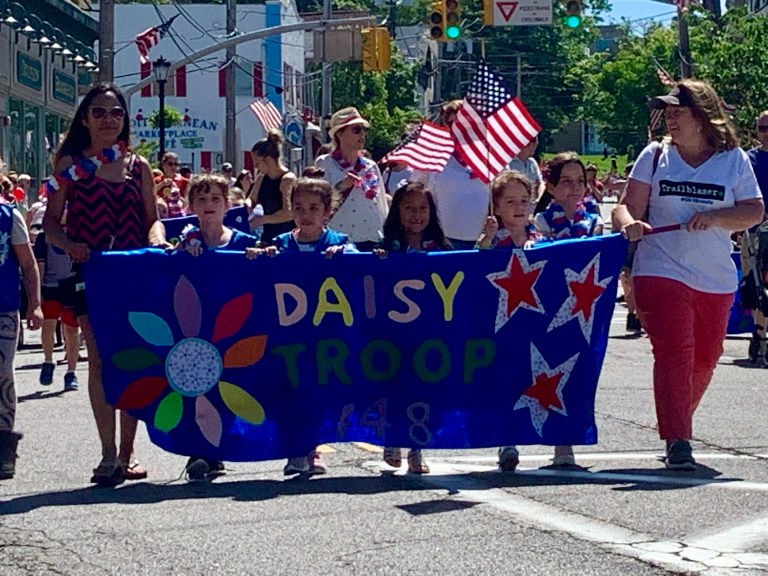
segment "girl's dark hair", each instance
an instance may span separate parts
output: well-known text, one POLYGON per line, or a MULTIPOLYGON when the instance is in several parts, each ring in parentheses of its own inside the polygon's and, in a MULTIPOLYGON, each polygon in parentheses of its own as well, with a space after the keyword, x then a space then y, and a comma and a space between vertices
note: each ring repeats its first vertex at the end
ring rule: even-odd
POLYGON ((127 102, 122 92, 118 86, 112 83, 101 83, 94 86, 87 92, 77 109, 66 135, 54 155, 54 166, 65 156, 76 157, 82 155, 85 150, 90 147, 91 143, 90 133, 84 123, 94 99, 99 96, 110 92, 114 93, 121 106, 125 111, 122 129, 117 139, 124 142, 126 146, 130 146, 130 128, 127 102))
POLYGON ((302 175, 295 183, 291 191, 291 204, 298 193, 305 193, 314 194, 319 197, 327 211, 334 210, 338 205, 338 198, 329 182, 323 179, 325 172, 321 168, 314 166, 309 166, 303 170, 302 175))
MULTIPOLYGON (((234 186, 240 188, 245 189, 243 185, 243 179, 248 176, 252 176, 251 172, 247 170, 242 170, 236 179, 234 186)), ((248 190, 244 191, 248 192, 248 190)))
POLYGON ((262 157, 268 157, 279 161, 281 154, 281 146, 284 140, 282 134, 276 130, 270 130, 265 138, 263 138, 254 145, 251 152, 262 157))
POLYGON ((412 194, 425 194, 430 208, 429 221, 423 233, 423 241, 433 241, 442 248, 450 248, 440 225, 435 202, 431 193, 422 182, 408 182, 395 191, 390 209, 383 227, 383 237, 382 248, 391 252, 395 241, 399 242, 402 251, 407 251, 407 242, 405 236, 405 231, 400 219, 400 207, 407 195, 412 194))
POLYGON ((190 205, 195 201, 196 197, 200 194, 208 193, 212 188, 217 187, 221 190, 225 201, 229 196, 229 179, 221 175, 209 174, 204 174, 195 177, 189 182, 187 193, 187 198, 190 205))
POLYGON ((549 161, 547 166, 546 181, 555 187, 559 182, 562 171, 565 165, 573 163, 578 164, 581 168, 584 181, 587 182, 585 165, 576 152, 569 151, 559 153, 549 161))

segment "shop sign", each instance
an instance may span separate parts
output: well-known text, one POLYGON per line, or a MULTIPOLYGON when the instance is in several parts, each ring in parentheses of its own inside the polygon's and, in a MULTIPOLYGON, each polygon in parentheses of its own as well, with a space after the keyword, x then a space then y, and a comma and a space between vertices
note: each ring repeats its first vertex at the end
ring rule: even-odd
POLYGON ((21 52, 17 52, 16 71, 16 78, 19 83, 36 91, 41 91, 43 84, 42 64, 40 60, 31 57, 21 52))
POLYGON ((57 70, 53 70, 53 78, 52 95, 54 99, 73 106, 76 102, 76 82, 74 77, 57 70))

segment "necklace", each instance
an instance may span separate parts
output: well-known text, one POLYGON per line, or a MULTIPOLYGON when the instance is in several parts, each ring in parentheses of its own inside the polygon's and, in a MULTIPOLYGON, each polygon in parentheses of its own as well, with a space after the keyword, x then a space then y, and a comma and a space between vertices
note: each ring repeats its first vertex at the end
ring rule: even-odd
POLYGON ((75 181, 89 178, 95 174, 99 168, 104 165, 109 164, 124 156, 127 151, 127 147, 125 142, 120 141, 109 148, 105 148, 99 153, 87 158, 82 158, 70 167, 49 178, 46 184, 46 190, 49 195, 59 190, 63 182, 68 181, 75 181))

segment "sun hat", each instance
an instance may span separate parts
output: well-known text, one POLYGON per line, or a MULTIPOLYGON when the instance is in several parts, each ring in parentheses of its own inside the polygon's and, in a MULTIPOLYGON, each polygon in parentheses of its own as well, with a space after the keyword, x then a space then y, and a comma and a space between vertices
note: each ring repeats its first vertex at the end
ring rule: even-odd
POLYGON ((648 102, 648 107, 656 109, 662 109, 671 105, 675 106, 692 107, 694 105, 692 97, 687 90, 683 89, 679 86, 675 86, 668 94, 651 98, 648 102))
POLYGON ((334 135, 341 129, 355 125, 362 125, 367 128, 370 128, 370 123, 362 117, 359 111, 354 107, 348 107, 339 110, 332 115, 330 122, 329 136, 333 139, 334 135))

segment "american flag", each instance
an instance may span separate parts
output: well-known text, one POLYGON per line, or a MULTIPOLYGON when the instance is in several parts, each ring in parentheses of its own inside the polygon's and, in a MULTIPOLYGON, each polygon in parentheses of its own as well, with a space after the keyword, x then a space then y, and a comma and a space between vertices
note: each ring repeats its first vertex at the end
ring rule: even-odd
POLYGON ((403 162, 413 169, 428 172, 441 172, 455 150, 455 143, 448 128, 424 120, 399 146, 386 156, 385 160, 389 162, 403 162))
POLYGON ((150 49, 159 43, 159 42, 168 32, 173 22, 178 16, 178 14, 173 16, 161 25, 148 29, 142 32, 135 37, 135 41, 137 45, 139 53, 140 61, 143 65, 147 63, 150 49))
POLYGON ((281 114, 273 104, 266 98, 259 98, 250 104, 249 108, 257 118, 264 128, 265 132, 272 130, 276 130, 280 131, 282 129, 283 119, 281 114))
POLYGON ((520 101, 509 94, 503 84, 502 79, 485 64, 481 63, 469 88, 463 105, 458 112, 451 128, 453 134, 457 141, 459 153, 478 178, 487 183, 506 168, 511 159, 540 132, 541 128, 520 101))

